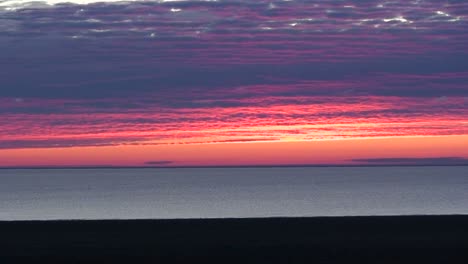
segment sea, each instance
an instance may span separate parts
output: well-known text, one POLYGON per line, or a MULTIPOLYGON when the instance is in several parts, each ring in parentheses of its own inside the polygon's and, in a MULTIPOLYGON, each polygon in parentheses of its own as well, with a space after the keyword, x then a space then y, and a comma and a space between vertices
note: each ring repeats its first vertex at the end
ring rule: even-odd
POLYGON ((384 215, 427 215, 468 214, 468 166, 452 166, 406 167, 300 167, 250 168, 176 168, 40 169, 0 169, 0 220, 96 219, 144 219, 290 217, 384 215))

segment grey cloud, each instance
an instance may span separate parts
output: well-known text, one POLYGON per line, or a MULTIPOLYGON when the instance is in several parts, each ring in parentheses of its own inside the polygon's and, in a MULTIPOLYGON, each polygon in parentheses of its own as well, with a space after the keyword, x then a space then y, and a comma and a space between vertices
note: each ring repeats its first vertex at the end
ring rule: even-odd
POLYGON ((144 139, 137 137, 123 137, 119 138, 97 138, 75 139, 71 138, 61 139, 54 139, 32 140, 2 140, 0 143, 0 149, 8 149, 31 148, 45 148, 58 147, 56 148, 65 147, 92 146, 107 146, 127 144, 138 144, 139 141, 144 141, 144 139))
MULTIPOLYGON (((409 86, 401 82, 385 83, 386 80, 377 80, 382 83, 376 83, 373 74, 384 72, 397 74, 402 73, 409 74, 432 75, 447 72, 458 72, 468 69, 468 59, 443 57, 427 59, 418 59, 410 58, 396 62, 388 59, 385 63, 370 60, 348 63, 319 63, 276 66, 267 65, 219 67, 215 68, 209 67, 204 69, 176 67, 164 67, 156 62, 127 69, 114 68, 103 71, 98 69, 109 66, 113 63, 130 63, 122 57, 113 59, 105 58, 100 59, 99 55, 84 64, 80 63, 76 65, 51 62, 47 65, 40 65, 38 60, 34 68, 26 69, 19 64, 10 66, 8 70, 10 78, 5 78, 0 81, 1 86, 0 97, 49 98, 73 98, 80 99, 95 98, 124 97, 129 95, 159 93, 160 97, 180 96, 182 91, 185 96, 204 98, 204 93, 209 95, 211 91, 232 89, 239 86, 262 84, 284 84, 314 80, 333 80, 348 79, 353 81, 357 78, 362 81, 364 86, 352 87, 343 87, 343 92, 353 89, 354 92, 363 94, 419 97, 446 96, 468 96, 468 88, 461 86, 467 81, 464 79, 448 78, 442 81, 429 83, 423 79, 414 82, 409 86), (269 76, 284 78, 289 81, 269 80, 269 76), (148 72, 148 76, 137 77, 143 72, 148 72), (443 67, 437 66, 443 63, 449 64, 443 67), (37 69, 42 67, 44 72, 40 73, 37 69), (447 86, 456 86, 448 90, 447 86), (367 85, 366 81, 375 82, 367 85), (121 78, 110 77, 119 75, 121 78), (106 78, 105 82, 98 81, 106 78)), ((312 95, 331 94, 329 89, 319 87, 312 87, 302 92, 305 95, 312 95)), ((301 95, 301 92, 293 91, 294 95, 301 95)))
POLYGON ((358 159, 351 160, 354 162, 371 164, 394 165, 468 165, 468 159, 461 157, 437 157, 415 158, 407 158, 404 157, 400 158, 380 158, 358 159))
POLYGON ((148 165, 154 165, 161 166, 173 164, 173 161, 163 160, 155 160, 153 161, 147 161, 143 164, 148 165))

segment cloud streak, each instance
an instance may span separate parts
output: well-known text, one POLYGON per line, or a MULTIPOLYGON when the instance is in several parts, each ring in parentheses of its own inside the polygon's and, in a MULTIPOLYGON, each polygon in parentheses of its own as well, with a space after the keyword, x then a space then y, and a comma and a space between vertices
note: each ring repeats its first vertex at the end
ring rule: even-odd
POLYGON ((162 160, 157 160, 153 161, 147 161, 144 163, 145 165, 158 166, 165 166, 169 165, 173 163, 172 161, 162 160))
POLYGON ((360 159, 356 159, 352 160, 353 162, 378 165, 376 164, 385 165, 468 165, 468 159, 461 157, 427 157, 423 158, 378 158, 360 159))

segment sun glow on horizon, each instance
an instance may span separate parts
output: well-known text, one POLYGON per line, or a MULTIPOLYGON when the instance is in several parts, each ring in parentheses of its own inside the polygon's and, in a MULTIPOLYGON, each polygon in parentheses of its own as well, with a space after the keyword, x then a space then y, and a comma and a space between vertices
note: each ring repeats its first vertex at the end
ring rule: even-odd
POLYGON ((438 136, 398 137, 313 141, 219 143, 197 144, 145 145, 131 145, 45 148, 21 149, 4 149, 0 150, 1 167, 16 166, 134 166, 148 166, 147 162, 167 161, 163 166, 196 166, 241 165, 271 165, 280 164, 284 165, 305 164, 353 164, 352 160, 371 158, 422 158, 455 157, 468 158, 468 135, 458 136, 438 136))

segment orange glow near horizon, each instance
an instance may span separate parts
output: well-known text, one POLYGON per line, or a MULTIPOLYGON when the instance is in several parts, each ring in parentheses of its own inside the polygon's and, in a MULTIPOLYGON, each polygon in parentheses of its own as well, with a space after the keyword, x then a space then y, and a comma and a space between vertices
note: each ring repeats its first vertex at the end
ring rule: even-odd
POLYGON ((144 166, 150 164, 160 164, 164 166, 187 166, 260 165, 330 164, 353 164, 353 159, 379 158, 422 158, 455 157, 468 158, 468 135, 457 135, 453 136, 398 137, 312 141, 259 142, 241 143, 185 144, 157 145, 130 145, 52 148, 6 149, 0 150, 1 166, 6 167, 41 166, 144 166))
MULTIPOLYGON (((412 98, 373 96, 357 96, 337 97, 317 96, 310 98, 295 96, 288 98, 267 96, 237 101, 238 106, 224 107, 163 108, 147 102, 133 110, 106 111, 78 107, 69 113, 5 114, 0 122, 0 167, 19 166, 190 166, 247 165, 326 164, 351 164, 353 159, 455 157, 468 157, 468 126, 465 118, 467 111, 462 98, 456 97, 439 100, 432 98, 412 98)), ((40 101, 22 102, 32 109, 45 105, 65 104, 80 105, 85 101, 40 101)), ((107 103, 97 101, 92 104, 107 103)))

